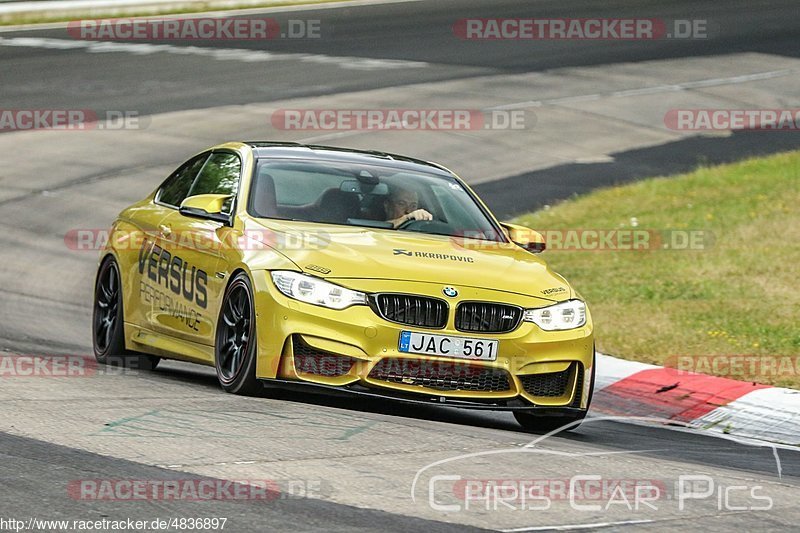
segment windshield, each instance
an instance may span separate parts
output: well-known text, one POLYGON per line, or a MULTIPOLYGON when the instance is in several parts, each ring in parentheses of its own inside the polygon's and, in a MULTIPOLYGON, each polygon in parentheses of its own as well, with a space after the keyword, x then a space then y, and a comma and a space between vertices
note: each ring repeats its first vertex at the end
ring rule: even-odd
POLYGON ((251 188, 248 212, 257 217, 368 227, 497 241, 503 241, 502 233, 492 222, 484 211, 455 178, 400 170, 383 166, 346 164, 314 161, 260 160, 257 165, 251 188))

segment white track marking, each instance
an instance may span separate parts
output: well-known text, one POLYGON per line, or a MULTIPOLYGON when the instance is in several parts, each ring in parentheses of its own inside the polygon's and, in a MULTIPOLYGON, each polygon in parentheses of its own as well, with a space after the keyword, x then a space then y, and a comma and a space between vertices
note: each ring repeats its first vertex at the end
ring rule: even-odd
POLYGON ((347 137, 364 133, 369 130, 352 130, 348 131, 343 131, 323 134, 305 138, 301 139, 300 142, 305 143, 317 143, 325 141, 347 137))
POLYGON ((160 53, 197 56, 220 60, 237 61, 248 63, 257 62, 292 61, 304 63, 327 64, 345 69, 370 71, 428 67, 428 63, 415 61, 363 58, 346 56, 330 56, 318 54, 292 53, 280 53, 249 49, 199 47, 195 46, 178 46, 167 44, 152 44, 140 42, 131 43, 123 42, 55 39, 26 37, 8 38, 0 38, 0 46, 36 48, 63 50, 84 50, 89 53, 126 53, 134 55, 148 55, 160 53))
POLYGON ((595 390, 602 389, 641 371, 659 368, 658 366, 639 362, 626 360, 596 352, 598 372, 595 377, 595 390))
MULTIPOLYGON (((235 8, 220 6, 211 11, 202 11, 176 14, 167 12, 150 15, 136 16, 137 19, 158 18, 167 18, 176 19, 206 17, 214 18, 227 17, 239 17, 253 15, 289 12, 298 12, 314 10, 330 10, 340 8, 346 8, 370 6, 377 6, 389 4, 422 2, 426 0, 348 0, 320 3, 315 3, 311 0, 311 3, 304 3, 271 7, 267 6, 235 8)), ((54 22, 50 23, 19 24, 0 27, 0 33, 33 30, 60 29, 68 27, 69 22, 54 22)), ((0 0, 0 14, 11 13, 11 6, 17 7, 20 2, 12 2, 4 6, 4 1, 0 0)), ((76 19, 83 18, 99 19, 110 18, 110 14, 85 16, 77 10, 73 15, 76 19)), ((34 11, 42 11, 44 2, 36 1, 32 7, 34 11)), ((63 9, 65 4, 59 0, 57 9, 63 9)), ((114 18, 125 17, 125 13, 116 13, 114 18)), ((135 1, 140 4, 140 0, 135 1)))
POLYGON ((622 526, 654 523, 655 520, 646 519, 642 520, 635 520, 611 522, 604 522, 581 524, 564 525, 558 526, 541 526, 525 527, 499 530, 504 533, 518 533, 544 531, 569 531, 587 529, 603 528, 617 526, 622 526))
POLYGON ((750 392, 716 409, 693 421, 693 425, 718 433, 739 435, 745 437, 790 445, 794 450, 800 443, 800 391, 785 388, 771 387, 750 392))
MULTIPOLYGON (((622 98, 682 91, 701 88, 737 84, 783 77, 797 74, 798 70, 788 69, 781 69, 772 71, 729 77, 710 78, 674 84, 666 84, 640 88, 620 90, 606 93, 597 93, 539 100, 533 100, 488 107, 484 109, 488 111, 495 110, 508 110, 557 105, 565 105, 598 100, 605 98, 622 98)), ((361 134, 363 130, 327 133, 300 140, 304 142, 321 142, 361 134)), ((609 156, 592 156, 583 162, 608 161, 609 156)), ((456 134, 460 132, 449 132, 456 134)))
POLYGON ((602 98, 620 98, 632 96, 648 95, 727 85, 737 84, 795 75, 798 71, 790 69, 777 70, 738 76, 705 79, 675 84, 667 84, 641 88, 616 91, 607 93, 598 93, 541 100, 532 100, 495 106, 489 109, 505 110, 575 103, 598 100, 602 98))
MULTIPOLYGON (((171 14, 167 12, 154 15, 140 16, 135 18, 160 17, 189 18, 199 16, 219 17, 224 16, 238 16, 252 14, 290 12, 384 5, 402 3, 420 2, 425 0, 348 0, 319 2, 311 0, 294 4, 272 6, 256 4, 265 2, 249 2, 237 0, 232 1, 212 3, 211 10, 171 14)), ((75 11, 76 18, 81 10, 89 11, 102 9, 117 10, 128 8, 143 10, 150 8, 157 9, 162 5, 174 4, 176 0, 152 0, 146 3, 141 0, 113 0, 107 1, 85 0, 64 0, 25 2, 10 0, 0 0, 0 14, 9 14, 52 11, 75 11)), ((32 28, 41 29, 45 26, 56 28, 67 26, 68 22, 55 22, 55 23, 19 25, 3 27, 0 31, 11 31, 32 28)), ((94 19, 108 18, 108 15, 91 15, 94 19)), ((121 16, 118 12, 114 17, 121 16)))

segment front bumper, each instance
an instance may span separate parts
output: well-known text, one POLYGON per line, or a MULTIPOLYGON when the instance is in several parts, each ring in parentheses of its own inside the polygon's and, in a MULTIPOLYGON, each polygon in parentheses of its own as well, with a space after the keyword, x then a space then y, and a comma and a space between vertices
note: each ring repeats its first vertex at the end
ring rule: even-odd
POLYGON ((551 407, 532 404, 520 399, 492 401, 473 400, 429 395, 422 393, 407 394, 389 389, 378 390, 365 387, 357 383, 343 386, 332 386, 306 381, 273 378, 261 380, 264 385, 305 393, 312 392, 322 392, 328 395, 347 397, 359 397, 380 400, 388 400, 415 405, 434 405, 475 410, 508 411, 524 411, 543 416, 556 416, 575 415, 585 412, 587 408, 563 407, 551 407))
MULTIPOLYGON (((254 272, 259 354, 256 377, 282 384, 312 384, 325 389, 371 396, 391 397, 399 400, 489 409, 538 409, 563 413, 588 409, 590 378, 593 372, 594 346, 591 316, 584 327, 569 331, 547 332, 525 321, 513 331, 501 334, 460 332, 454 328, 452 311, 460 299, 453 299, 449 318, 446 328, 433 330, 393 323, 383 319, 367 306, 354 306, 344 310, 333 310, 289 299, 277 291, 265 271, 254 272), (397 350, 400 331, 416 331, 464 337, 498 339, 498 351, 496 361, 478 361, 404 353, 397 350)), ((483 289, 461 290, 463 300, 501 301, 524 307, 532 305, 527 297, 483 289)), ((417 282, 381 281, 381 291, 435 296, 440 285, 417 282)))

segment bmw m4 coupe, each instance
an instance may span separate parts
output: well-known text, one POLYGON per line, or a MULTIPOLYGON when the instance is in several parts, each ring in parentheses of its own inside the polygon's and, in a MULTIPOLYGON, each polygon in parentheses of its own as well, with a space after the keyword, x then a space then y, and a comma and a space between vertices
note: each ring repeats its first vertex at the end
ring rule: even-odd
POLYGON ((541 234, 520 226, 499 222, 463 180, 441 165, 394 154, 279 142, 230 142, 204 151, 179 166, 151 195, 123 210, 113 224, 99 263, 94 292, 93 341, 96 358, 102 363, 153 369, 163 357, 214 366, 222 389, 235 394, 255 394, 265 386, 308 387, 372 397, 482 409, 512 411, 523 428, 538 430, 578 424, 589 408, 595 371, 593 327, 588 307, 579 294, 538 256, 545 247, 541 234))

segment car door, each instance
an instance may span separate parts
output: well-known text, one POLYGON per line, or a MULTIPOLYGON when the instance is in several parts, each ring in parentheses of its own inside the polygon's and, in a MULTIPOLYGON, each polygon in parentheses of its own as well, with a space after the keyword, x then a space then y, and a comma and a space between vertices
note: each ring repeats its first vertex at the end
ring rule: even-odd
POLYGON ((127 291, 125 295, 126 309, 126 320, 149 329, 153 328, 158 309, 165 306, 167 301, 163 277, 159 278, 159 266, 165 245, 162 239, 162 223, 170 214, 174 213, 187 194, 196 177, 210 153, 209 152, 194 157, 180 165, 158 188, 152 201, 139 204, 126 212, 126 220, 134 226, 128 236, 129 242, 125 249, 131 251, 118 259, 127 291))
MULTIPOLYGON (((185 215, 175 210, 161 222, 161 236, 170 255, 169 263, 170 289, 173 294, 172 305, 159 311, 155 316, 157 329, 173 337, 205 345, 213 345, 218 310, 227 279, 228 266, 223 251, 231 243, 226 241, 231 229, 224 223, 217 220, 185 215)), ((222 209, 224 214, 231 214, 234 208, 241 176, 242 163, 238 154, 232 151, 216 150, 208 157, 188 192, 187 197, 202 194, 229 194, 233 196, 222 209)))

